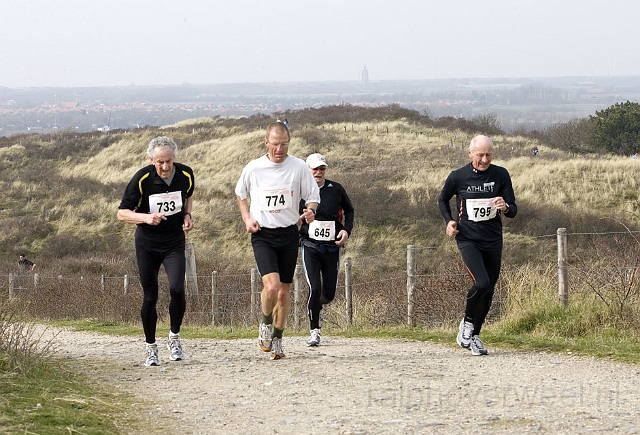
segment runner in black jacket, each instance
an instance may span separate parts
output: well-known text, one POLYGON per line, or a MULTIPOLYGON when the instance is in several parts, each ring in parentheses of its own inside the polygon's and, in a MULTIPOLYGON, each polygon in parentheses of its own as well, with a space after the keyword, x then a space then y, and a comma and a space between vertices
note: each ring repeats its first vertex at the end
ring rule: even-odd
MULTIPOLYGON (((354 208, 345 190, 341 184, 325 179, 325 173, 327 165, 325 158, 320 153, 310 154, 306 161, 320 189, 320 201, 314 221, 310 223, 303 221, 300 228, 302 263, 310 290, 307 307, 310 324, 310 337, 307 342, 307 346, 318 346, 320 342, 321 319, 320 314, 324 304, 328 304, 334 299, 339 276, 341 249, 350 237, 354 222, 354 208)), ((300 212, 305 204, 300 203, 300 212)))
POLYGON ((170 294, 169 315, 171 328, 167 345, 170 351, 170 361, 182 360, 185 356, 180 345, 179 334, 186 307, 184 282, 186 266, 185 251, 185 233, 193 228, 191 214, 193 202, 194 176, 191 167, 175 162, 177 146, 173 140, 167 137, 157 137, 149 143, 147 150, 151 163, 136 172, 125 189, 117 215, 120 221, 137 225, 135 236, 136 257, 144 295, 141 311, 141 316, 146 342, 147 353, 146 366, 155 366, 159 365, 156 335, 158 288, 158 274, 162 264, 168 277, 170 294))
POLYGON ((461 347, 470 348, 473 355, 484 355, 488 354, 479 337, 481 329, 492 302, 494 288, 500 273, 502 246, 502 215, 511 218, 515 217, 517 213, 516 201, 509 172, 504 168, 491 164, 493 148, 493 144, 490 138, 480 135, 472 139, 468 152, 471 163, 450 173, 438 198, 438 202, 441 213, 447 223, 446 234, 455 238, 463 260, 474 283, 468 291, 465 315, 460 323, 457 341, 461 347), (456 195, 455 217, 451 212, 450 200, 456 195))

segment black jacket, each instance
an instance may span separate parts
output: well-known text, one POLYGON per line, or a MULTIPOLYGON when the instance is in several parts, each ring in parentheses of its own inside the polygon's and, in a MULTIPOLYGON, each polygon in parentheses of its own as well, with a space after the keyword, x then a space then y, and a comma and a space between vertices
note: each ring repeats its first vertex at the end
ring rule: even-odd
POLYGON ((491 219, 475 221, 470 219, 469 215, 478 214, 478 210, 468 210, 467 205, 468 200, 487 198, 503 197, 509 208, 504 215, 510 218, 516 217, 517 211, 516 200, 510 176, 506 169, 492 164, 486 171, 479 171, 469 164, 450 173, 446 180, 438 199, 438 204, 442 215, 446 222, 453 220, 458 222, 456 239, 458 243, 472 242, 482 249, 502 249, 502 225, 501 212, 491 219), (454 194, 456 198, 455 217, 453 214, 449 203, 454 194))
MULTIPOLYGON (((343 186, 336 182, 325 179, 325 183, 320 189, 320 196, 321 200, 316 211, 315 219, 321 221, 334 221, 336 226, 336 236, 343 228, 351 237, 351 233, 354 223, 354 208, 343 186)), ((308 232, 310 226, 303 220, 300 230, 300 235, 302 239, 310 240, 308 232)), ((322 241, 313 240, 314 243, 322 243, 335 245, 335 241, 322 241)), ((304 200, 300 202, 300 213, 305 207, 304 200)))
MULTIPOLYGON (((126 187, 118 209, 128 209, 140 213, 150 213, 149 200, 150 195, 174 192, 180 192, 183 207, 187 198, 192 196, 194 188, 194 177, 192 169, 185 165, 174 162, 175 174, 169 187, 157 174, 153 165, 149 165, 137 171, 126 187)), ((176 213, 168 215, 167 219, 156 226, 145 224, 138 224, 138 229, 149 235, 168 234, 182 232, 182 227, 184 220, 184 213, 182 209, 176 213)), ((166 204, 166 209, 171 210, 172 204, 166 204)))

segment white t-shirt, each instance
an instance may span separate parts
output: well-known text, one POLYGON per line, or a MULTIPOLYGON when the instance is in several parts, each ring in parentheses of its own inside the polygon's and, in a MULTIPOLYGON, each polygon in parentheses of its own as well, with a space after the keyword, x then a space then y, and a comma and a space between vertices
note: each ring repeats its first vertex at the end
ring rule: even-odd
POLYGON ((305 203, 314 202, 320 203, 320 193, 316 182, 304 161, 294 156, 288 155, 282 163, 273 163, 265 155, 257 159, 250 161, 243 170, 236 186, 235 193, 242 200, 250 198, 250 215, 259 223, 261 227, 274 228, 286 227, 297 223, 299 219, 298 205, 303 198, 305 203))

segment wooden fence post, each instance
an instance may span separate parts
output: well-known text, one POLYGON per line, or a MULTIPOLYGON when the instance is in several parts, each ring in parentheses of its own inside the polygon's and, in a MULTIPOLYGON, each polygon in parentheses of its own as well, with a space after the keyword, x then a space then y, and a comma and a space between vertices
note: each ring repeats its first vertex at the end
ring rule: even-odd
POLYGON ((257 268, 251 268, 251 306, 250 313, 252 318, 256 319, 256 300, 259 293, 258 288, 258 272, 257 268))
POLYGON ((185 247, 186 267, 186 277, 185 275, 186 286, 188 290, 190 295, 194 297, 197 302, 199 295, 197 277, 195 254, 195 249, 193 243, 186 243, 185 247))
POLYGON ((212 326, 215 326, 217 318, 218 310, 218 299, 217 301, 218 295, 218 272, 213 270, 212 277, 212 284, 211 282, 212 288, 211 304, 212 314, 212 326))
POLYGON ((12 273, 9 273, 9 297, 11 297, 14 295, 15 277, 12 273))
POLYGON ((348 327, 352 325, 353 317, 352 292, 352 259, 353 258, 349 257, 344 259, 345 271, 345 292, 346 314, 346 323, 348 327))
POLYGON ((101 276, 101 289, 102 293, 104 293, 106 289, 106 277, 103 273, 101 276))
POLYGON ((301 294, 302 270, 301 265, 296 265, 294 275, 294 330, 299 331, 300 329, 300 316, 299 303, 301 294))
POLYGON ((566 228, 558 228, 557 233, 558 264, 558 295, 560 304, 564 307, 568 306, 569 299, 568 294, 569 290, 568 277, 568 265, 567 242, 566 228))
POLYGON ((125 274, 124 277, 124 285, 123 283, 124 288, 124 292, 125 296, 128 292, 129 286, 129 276, 125 274))
POLYGON ((415 251, 415 247, 412 245, 407 245, 407 314, 407 326, 413 326, 414 304, 414 295, 416 279, 415 272, 416 266, 415 251))

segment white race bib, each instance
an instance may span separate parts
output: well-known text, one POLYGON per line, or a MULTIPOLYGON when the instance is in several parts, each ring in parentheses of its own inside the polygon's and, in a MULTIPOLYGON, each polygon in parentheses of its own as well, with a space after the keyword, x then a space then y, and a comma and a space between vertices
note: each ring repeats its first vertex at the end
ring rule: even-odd
POLYGON ((321 221, 315 220, 309 224, 309 237, 316 240, 323 241, 334 241, 336 236, 335 225, 335 221, 321 221))
MULTIPOLYGON (((257 196, 259 207, 261 211, 267 211, 273 213, 277 213, 285 209, 292 208, 292 192, 290 188, 286 187, 279 187, 281 188, 267 189, 259 189, 257 192, 257 196)), ((251 198, 254 198, 253 193, 251 198)))
POLYGON ((489 220, 493 218, 497 215, 497 209, 493 206, 493 202, 494 198, 483 198, 479 199, 466 199, 466 208, 468 219, 475 222, 485 221, 489 220))
POLYGON ((158 194, 149 195, 149 205, 150 213, 161 213, 168 216, 178 213, 182 210, 182 196, 180 191, 171 192, 158 194))

